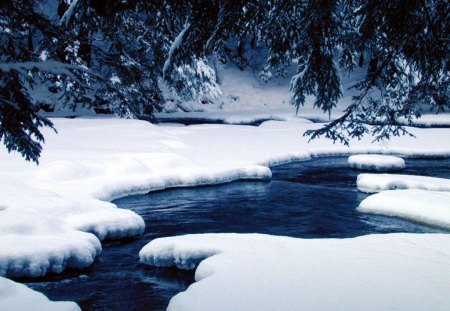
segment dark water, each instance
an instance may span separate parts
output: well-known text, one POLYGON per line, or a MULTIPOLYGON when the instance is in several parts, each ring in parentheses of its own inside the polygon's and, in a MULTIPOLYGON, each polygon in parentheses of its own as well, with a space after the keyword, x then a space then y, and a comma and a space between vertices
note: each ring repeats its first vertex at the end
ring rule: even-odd
MULTIPOLYGON (((193 281, 193 272, 149 267, 138 263, 138 251, 151 240, 160 237, 192 233, 219 232, 230 232, 247 233, 254 232, 306 238, 343 238, 375 233, 410 232, 442 232, 432 228, 395 218, 358 213, 355 209, 367 195, 356 191, 356 177, 360 172, 347 169, 346 158, 325 158, 273 167, 273 179, 269 182, 258 182, 242 181, 219 186, 177 189, 130 197, 114 201, 118 206, 135 211, 146 220, 146 233, 138 239, 104 243, 103 252, 91 267, 82 271, 68 271, 62 274, 27 283, 31 287, 46 294, 51 300, 70 300, 78 302, 83 310, 164 310, 172 296, 187 288, 193 281)), ((450 178, 450 159, 423 160, 419 159, 407 159, 407 168, 400 173, 450 178)))

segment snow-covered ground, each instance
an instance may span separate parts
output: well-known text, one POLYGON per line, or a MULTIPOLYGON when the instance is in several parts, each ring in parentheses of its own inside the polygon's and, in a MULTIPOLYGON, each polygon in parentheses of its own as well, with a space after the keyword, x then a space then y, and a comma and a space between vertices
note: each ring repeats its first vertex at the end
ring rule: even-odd
MULTIPOLYGON (((296 64, 291 65, 287 70, 286 78, 273 78, 267 82, 260 80, 258 69, 251 70, 247 69, 242 71, 232 64, 228 64, 219 70, 218 74, 221 81, 220 86, 222 94, 216 103, 210 104, 203 104, 191 101, 183 102, 180 107, 168 102, 166 103, 164 112, 156 114, 156 118, 163 121, 176 120, 209 120, 213 122, 219 121, 223 123, 235 124, 250 123, 266 119, 283 120, 300 117, 317 122, 327 122, 341 116, 344 110, 352 102, 352 96, 356 94, 354 90, 348 89, 365 74, 366 69, 357 69, 350 75, 343 75, 342 80, 343 97, 329 115, 314 107, 314 96, 306 96, 305 105, 296 113, 294 107, 289 103, 293 93, 289 93, 291 77, 296 74, 296 64)), ((450 113, 446 112, 438 114, 426 107, 422 112, 422 116, 412 122, 415 126, 424 127, 450 127, 450 113)), ((408 125, 408 120, 399 119, 400 124, 408 125)), ((81 113, 70 113, 75 116, 81 113)))
POLYGON ((50 301, 42 294, 32 290, 25 286, 2 277, 0 277, 0 310, 5 311, 33 310, 34 311, 80 311, 81 309, 74 302, 56 302, 50 301))
POLYGON ((76 230, 64 225, 62 220, 49 215, 12 208, 0 211, 0 230, 1 234, 0 243, 0 275, 5 275, 11 277, 21 277, 25 276, 40 277, 50 272, 59 273, 67 267, 78 268, 83 268, 90 265, 101 250, 100 242, 94 235, 76 230))
POLYGON ((363 192, 370 193, 380 192, 384 190, 407 189, 418 189, 434 191, 450 191, 450 179, 440 178, 425 176, 406 175, 398 174, 360 174, 357 178, 357 189, 363 192))
POLYGON ((358 208, 359 211, 363 212, 379 214, 399 217, 420 223, 450 230, 450 179, 411 175, 391 174, 360 174, 357 178, 357 187, 359 191, 370 193, 380 192, 363 200, 358 208))
POLYGON ((389 171, 400 170, 405 168, 405 162, 402 158, 394 156, 382 155, 372 155, 362 154, 360 155, 353 155, 348 158, 348 164, 350 168, 362 170, 381 171, 389 171))
POLYGON ((185 269, 192 269, 200 262, 195 274, 196 282, 185 291, 173 297, 167 309, 171 311, 231 310, 450 310, 450 234, 405 234, 371 235, 350 239, 300 239, 254 234, 205 234, 156 239, 141 249, 140 256, 142 263, 161 267, 174 266, 185 269))

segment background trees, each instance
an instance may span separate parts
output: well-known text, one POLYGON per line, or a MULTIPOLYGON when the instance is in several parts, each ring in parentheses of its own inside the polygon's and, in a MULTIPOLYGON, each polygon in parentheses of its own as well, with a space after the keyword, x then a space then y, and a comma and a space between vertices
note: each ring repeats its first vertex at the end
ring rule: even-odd
POLYGON ((292 102, 298 110, 304 104, 306 95, 315 95, 315 105, 326 113, 331 111, 342 96, 341 76, 361 66, 366 73, 353 86, 357 95, 342 117, 327 124, 320 130, 305 133, 314 138, 322 135, 346 143, 348 139, 370 133, 377 140, 407 132, 398 122, 407 122, 419 116, 424 106, 439 111, 449 108, 449 6, 446 0, 387 0, 373 1, 351 0, 250 1, 236 0, 189 1, 159 0, 155 1, 133 0, 116 1, 110 0, 10 0, 0 3, 0 138, 9 150, 17 150, 30 160, 37 161, 41 148, 39 127, 52 124, 38 112, 52 109, 57 105, 86 105, 124 117, 150 119, 153 112, 160 110, 164 104, 161 88, 161 82, 182 100, 215 101, 220 94, 220 87, 211 58, 223 62, 230 61, 244 69, 254 49, 264 50, 265 60, 260 75, 266 79, 286 75, 286 68, 294 63, 299 68, 291 80, 292 102))

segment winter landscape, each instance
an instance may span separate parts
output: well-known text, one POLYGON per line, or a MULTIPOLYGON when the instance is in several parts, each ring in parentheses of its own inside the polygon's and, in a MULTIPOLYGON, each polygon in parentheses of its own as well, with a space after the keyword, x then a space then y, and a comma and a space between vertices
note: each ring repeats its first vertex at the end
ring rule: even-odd
POLYGON ((449 4, 445 1, 272 1, 10 0, 0 3, 0 281, 0 310, 394 310, 450 310, 450 117, 449 4))

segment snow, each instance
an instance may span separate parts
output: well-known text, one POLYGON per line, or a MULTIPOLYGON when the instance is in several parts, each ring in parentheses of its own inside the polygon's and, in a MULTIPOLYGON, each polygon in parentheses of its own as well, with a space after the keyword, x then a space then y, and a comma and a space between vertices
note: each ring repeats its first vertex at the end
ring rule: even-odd
MULTIPOLYGON (((55 235, 50 233, 42 236, 18 236, 7 226, 0 238, 0 242, 10 246, 2 248, 3 263, 16 261, 15 252, 16 246, 27 250, 24 262, 34 262, 34 257, 49 261, 49 266, 41 267, 31 274, 38 275, 52 271, 57 272, 72 263, 74 258, 89 258, 81 262, 86 265, 93 259, 77 246, 74 230, 93 233, 100 239, 126 237, 142 233, 145 225, 143 219, 132 211, 121 209, 109 201, 119 197, 176 187, 218 184, 240 179, 271 179, 270 166, 297 160, 307 160, 315 156, 344 155, 355 153, 402 154, 406 156, 450 156, 450 142, 448 138, 448 129, 410 129, 417 138, 407 137, 394 138, 387 144, 373 144, 370 137, 357 141, 352 141, 350 148, 325 139, 309 141, 301 135, 308 129, 322 126, 296 117, 280 121, 268 121, 257 127, 252 126, 230 125, 157 126, 143 121, 108 118, 51 119, 59 133, 44 129, 46 140, 39 167, 26 161, 16 154, 8 154, 4 147, 0 148, 0 209, 17 214, 8 221, 13 226, 20 226, 22 220, 18 213, 30 213, 44 219, 51 218, 66 234, 67 246, 59 243, 55 235), (42 252, 37 248, 27 248, 28 245, 43 245, 47 243, 50 247, 42 252), (63 258, 55 258, 50 246, 58 247, 63 258)), ((91 235, 79 239, 91 245, 99 242, 91 241, 91 235)), ((17 268, 13 274, 21 274, 17 268)), ((89 251, 93 258, 96 252, 89 251)))
MULTIPOLYGON (((144 223, 141 217, 128 210, 119 209, 113 204, 95 199, 82 191, 78 191, 79 184, 85 183, 86 188, 97 182, 102 183, 103 188, 99 185, 104 192, 111 191, 107 187, 107 178, 113 174, 103 173, 107 176, 89 176, 89 172, 80 165, 77 167, 73 162, 60 160, 44 164, 40 167, 33 167, 33 165, 24 165, 33 171, 32 177, 26 176, 28 172, 19 173, 21 181, 17 177, 0 174, 0 179, 2 183, 0 206, 10 209, 16 209, 20 211, 28 211, 39 214, 52 216, 60 219, 71 228, 93 233, 100 239, 111 238, 119 238, 129 236, 138 235, 144 231, 144 223)), ((103 195, 107 197, 107 193, 102 193, 91 194, 101 197, 103 195)), ((91 189, 85 189, 86 192, 91 189)))
POLYGON ((357 184, 358 190, 369 193, 380 192, 367 198, 360 203, 358 210, 362 212, 379 214, 403 218, 412 221, 446 229, 450 229, 450 179, 430 177, 425 176, 386 174, 359 174, 357 180, 357 184))
POLYGON ((93 74, 90 70, 82 66, 63 63, 58 61, 50 60, 39 62, 18 62, 4 63, 0 63, 0 71, 7 72, 15 70, 21 72, 25 77, 31 69, 36 69, 56 75, 65 75, 76 81, 78 81, 77 77, 70 71, 72 70, 86 72, 86 73, 93 74))
POLYGON ((63 15, 60 21, 60 25, 63 25, 67 27, 70 23, 71 20, 76 12, 77 8, 78 4, 79 6, 78 0, 72 0, 69 7, 63 15))
POLYGON ((0 242, 0 276, 15 277, 36 277, 43 276, 48 273, 59 273, 67 267, 82 268, 89 266, 102 249, 100 243, 94 235, 72 229, 64 224, 60 219, 31 212, 25 212, 12 209, 0 210, 0 231, 1 235, 0 242))
MULTIPOLYGON (((183 117, 189 119, 195 118, 216 119, 224 119, 230 117, 233 119, 223 122, 236 124, 248 122, 249 119, 273 116, 278 119, 294 118, 296 116, 294 107, 291 103, 290 82, 290 78, 297 70, 296 65, 289 66, 286 78, 278 78, 265 81, 257 78, 254 70, 239 70, 235 65, 229 64, 223 67, 218 69, 217 75, 222 83, 219 84, 222 95, 216 103, 210 104, 204 104, 193 101, 184 102, 174 106, 168 101, 163 108, 165 112, 156 114, 157 117, 166 119, 183 117), (243 116, 244 121, 240 122, 243 116)), ((352 92, 346 91, 343 98, 332 112, 330 116, 314 107, 314 96, 307 96, 305 104, 299 111, 298 116, 309 119, 325 122, 338 117, 343 114, 344 109, 348 106, 351 100, 352 92)), ((355 81, 345 77, 343 82, 345 90, 355 81)), ((167 95, 165 99, 169 99, 167 95)))
MULTIPOLYGON (((254 70, 241 70, 232 64, 227 64, 222 67, 216 68, 220 83, 219 87, 222 92, 222 96, 211 104, 206 104, 193 101, 187 101, 175 105, 170 102, 172 95, 167 95, 163 113, 156 113, 157 118, 166 120, 175 119, 194 119, 220 121, 232 124, 244 124, 253 123, 254 120, 267 119, 283 120, 297 117, 301 117, 316 122, 328 122, 337 118, 344 114, 344 110, 350 105, 353 96, 356 95, 355 90, 350 88, 365 74, 367 68, 356 69, 351 75, 342 75, 342 86, 343 96, 339 101, 337 107, 331 111, 330 116, 314 106, 315 96, 307 96, 304 106, 300 107, 297 115, 291 103, 292 92, 289 91, 292 77, 297 74, 297 65, 294 63, 286 69, 286 78, 274 78, 266 81, 258 77, 259 64, 254 64, 254 70)), ((443 112, 436 114, 431 110, 424 108, 420 118, 412 120, 412 125, 420 127, 450 127, 450 113, 443 112)), ((400 118, 399 123, 408 127, 410 122, 400 118)), ((180 44, 179 40, 174 40, 174 48, 180 44)), ((259 59, 259 55, 254 55, 254 59, 259 59)))
POLYGON ((82 310, 73 302, 56 302, 50 301, 42 294, 32 290, 21 284, 12 281, 2 277, 0 277, 0 310, 5 311, 30 310, 37 311, 77 311, 82 310))
POLYGON ((383 191, 368 197, 360 203, 358 210, 362 212, 379 214, 399 217, 428 225, 446 229, 450 229, 450 192, 436 191, 431 191, 416 189, 408 189, 404 190, 393 190, 383 191))
POLYGON ((353 155, 348 158, 348 163, 350 168, 361 170, 382 171, 391 171, 400 170, 405 168, 405 161, 401 158, 394 156, 381 155, 369 154, 360 154, 358 155, 353 155))
POLYGON ((360 174, 357 178, 357 186, 359 191, 370 193, 379 192, 384 190, 407 189, 418 189, 434 191, 450 191, 450 179, 422 176, 411 175, 391 174, 360 174))
POLYGON ((188 23, 187 23, 182 30, 175 39, 170 48, 168 57, 163 67, 163 74, 166 74, 172 65, 171 62, 172 62, 173 54, 177 51, 175 50, 179 49, 183 42, 185 34, 189 29, 192 26, 188 23))
POLYGON ((301 239, 254 234, 202 234, 156 239, 145 246, 140 253, 141 262, 159 267, 176 266, 183 269, 191 269, 198 264, 195 274, 196 282, 185 291, 172 298, 168 307, 170 311, 209 310, 449 310, 450 306, 450 234, 406 234, 372 235, 349 239, 301 239))
MULTIPOLYGON (((432 114, 428 112, 428 114, 423 114, 420 118, 413 120, 413 124, 417 126, 424 127, 450 127, 450 113, 446 112, 442 112, 438 114, 432 114)), ((405 125, 408 125, 408 122, 405 120, 400 118, 400 120, 399 121, 405 125)))

